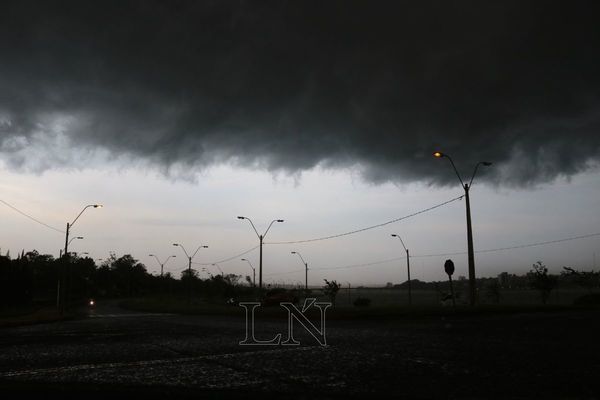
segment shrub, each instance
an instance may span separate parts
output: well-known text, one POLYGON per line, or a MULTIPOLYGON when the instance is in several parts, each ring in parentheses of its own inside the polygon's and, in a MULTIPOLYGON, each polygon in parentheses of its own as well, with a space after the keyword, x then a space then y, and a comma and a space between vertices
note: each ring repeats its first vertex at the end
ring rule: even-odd
POLYGON ((358 297, 353 303, 355 307, 365 307, 370 306, 371 302, 371 299, 362 297, 358 297))
POLYGON ((550 293, 556 286, 558 281, 556 276, 549 275, 547 267, 540 261, 535 264, 533 264, 532 269, 527 275, 529 282, 530 287, 539 291, 541 296, 542 302, 545 305, 549 297, 550 293))
POLYGON ((326 284, 323 288, 323 292, 328 298, 329 296, 330 301, 335 305, 335 299, 338 293, 340 288, 340 284, 335 281, 336 280, 329 281, 325 278, 324 280, 326 284))
POLYGON ((600 305, 600 294, 595 293, 597 294, 589 294, 581 296, 574 300, 574 305, 600 305))

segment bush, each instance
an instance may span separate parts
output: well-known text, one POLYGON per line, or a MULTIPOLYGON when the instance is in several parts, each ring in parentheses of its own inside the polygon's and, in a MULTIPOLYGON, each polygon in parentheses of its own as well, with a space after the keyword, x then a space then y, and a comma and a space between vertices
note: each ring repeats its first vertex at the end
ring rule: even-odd
POLYGON ((365 307, 370 306, 371 302, 371 299, 362 297, 358 297, 353 303, 355 307, 365 307))
POLYGON ((324 279, 325 283, 326 283, 324 287, 323 288, 323 292, 330 300, 333 305, 335 305, 335 300, 341 286, 338 282, 334 280, 330 281, 326 280, 328 279, 324 279))
POLYGON ((574 300, 574 305, 600 305, 600 294, 596 293, 594 294, 589 294, 579 297, 578 298, 574 300))
POLYGON ((546 304, 551 292, 556 286, 558 282, 557 276, 549 275, 547 267, 540 261, 535 264, 533 264, 532 269, 527 275, 529 282, 530 287, 539 291, 541 296, 542 303, 546 304))

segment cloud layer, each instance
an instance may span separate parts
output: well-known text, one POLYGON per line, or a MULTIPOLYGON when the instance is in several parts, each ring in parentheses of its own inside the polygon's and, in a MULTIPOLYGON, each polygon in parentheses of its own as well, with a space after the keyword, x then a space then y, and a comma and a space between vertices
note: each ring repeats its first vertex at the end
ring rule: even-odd
POLYGON ((496 163, 480 177, 494 183, 521 185, 549 181, 560 175, 571 175, 598 164, 600 145, 600 33, 594 2, 577 2, 576 8, 569 2, 425 2, 291 1, 255 2, 233 1, 177 2, 123 1, 57 3, 19 1, 5 5, 0 17, 0 147, 3 160, 14 167, 52 168, 70 163, 70 158, 56 153, 71 154, 98 150, 119 157, 148 161, 164 169, 177 164, 199 169, 219 162, 295 173, 319 165, 331 168, 360 165, 366 179, 373 181, 452 183, 456 179, 450 168, 430 156, 438 148, 452 155, 462 173, 468 176, 476 162, 486 160, 496 163), (35 161, 27 148, 47 148, 46 154, 35 153, 35 161), (60 146, 46 144, 54 139, 60 146))

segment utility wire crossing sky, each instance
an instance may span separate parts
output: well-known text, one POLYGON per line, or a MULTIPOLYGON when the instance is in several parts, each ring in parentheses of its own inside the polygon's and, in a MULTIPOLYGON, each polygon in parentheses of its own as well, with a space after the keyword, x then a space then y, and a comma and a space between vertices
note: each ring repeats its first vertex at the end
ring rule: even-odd
MULTIPOLYGON (((275 217, 286 220, 270 230, 264 256, 265 274, 284 272, 299 262, 289 251, 300 251, 310 265, 348 265, 398 257, 398 243, 389 241, 389 233, 398 233, 414 255, 442 254, 453 248, 457 271, 464 274, 466 242, 464 202, 458 201, 459 176, 468 178, 477 165, 483 166, 469 187, 474 249, 498 249, 503 245, 516 251, 477 252, 477 271, 489 276, 503 271, 526 272, 540 258, 555 272, 566 265, 590 270, 600 246, 596 237, 518 249, 512 243, 529 244, 583 236, 600 227, 600 125, 600 30, 598 1, 425 1, 413 2, 321 1, 206 2, 108 1, 104 2, 4 0, 0 17, 0 193, 5 208, 0 209, 0 246, 3 250, 34 249, 56 255, 61 245, 56 236, 85 204, 107 204, 106 210, 86 214, 75 227, 84 239, 73 242, 70 250, 105 258, 107 253, 170 256, 170 243, 210 244, 195 260, 221 259, 232 273, 247 273, 248 266, 236 259, 256 246, 254 233, 231 218, 244 214, 263 230, 275 217), (47 228, 37 231, 22 223, 22 215, 47 228), (436 151, 452 157, 440 158, 431 156, 436 151), (422 210, 415 219, 407 210, 422 210), (392 225, 399 232, 381 232, 392 225), (406 215, 392 221, 389 215, 406 215)), ((375 275, 355 270, 347 279, 371 284, 406 279, 392 261, 375 275)), ((441 271, 435 256, 421 258, 414 267, 415 279, 436 279, 441 271)), ((168 267, 183 270, 183 257, 171 261, 168 267)), ((328 277, 314 274, 312 285, 328 277)))

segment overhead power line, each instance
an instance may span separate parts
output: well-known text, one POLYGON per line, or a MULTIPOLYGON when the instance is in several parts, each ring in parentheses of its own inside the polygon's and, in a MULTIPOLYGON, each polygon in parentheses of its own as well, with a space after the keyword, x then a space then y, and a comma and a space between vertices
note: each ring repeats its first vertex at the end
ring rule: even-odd
POLYGON ((37 223, 48 228, 60 233, 64 234, 66 232, 43 222, 20 210, 12 205, 3 200, 0 200, 0 202, 20 214, 37 223))
POLYGON ((292 241, 269 242, 264 244, 270 245, 293 244, 306 243, 310 242, 321 241, 341 237, 350 235, 373 229, 381 227, 407 219, 415 216, 421 214, 428 212, 456 201, 461 199, 465 196, 463 195, 457 197, 439 204, 433 206, 386 222, 371 226, 347 232, 323 237, 302 240, 292 241))
POLYGON ((208 265, 225 263, 245 255, 257 249, 259 247, 258 245, 254 247, 241 253, 231 257, 221 260, 208 263, 203 263, 193 262, 193 264, 204 265, 208 265))
MULTIPOLYGON (((362 264, 351 265, 336 267, 312 268, 310 270, 316 270, 320 271, 325 270, 350 269, 382 264, 394 261, 405 260, 405 257, 397 257, 395 258, 383 260, 362 264)), ((267 274, 265 274, 269 276, 274 275, 281 275, 295 273, 300 272, 304 272, 304 269, 297 270, 283 272, 279 272, 267 274)))
MULTIPOLYGON (((499 248, 488 249, 475 251, 475 253, 486 253, 509 250, 533 247, 564 242, 587 238, 595 237, 600 236, 600 231, 599 233, 595 233, 583 235, 560 239, 548 241, 538 242, 499 248)), ((409 257, 414 258, 437 257, 443 256, 460 255, 467 254, 467 252, 454 252, 452 253, 433 254, 419 255, 412 255, 409 257)))
MULTIPOLYGON (((599 233, 595 233, 554 240, 505 247, 475 251, 475 253, 486 253, 516 249, 526 248, 545 245, 553 244, 570 241, 600 236, 600 231, 599 233)), ((312 268, 312 270, 329 270, 348 269, 365 267, 383 264, 395 261, 405 260, 405 257, 397 257, 384 260, 376 261, 367 263, 350 265, 336 267, 316 268, 312 268)), ((453 252, 449 253, 445 253, 410 256, 410 258, 439 257, 457 255, 464 255, 468 252, 453 252)), ((290 274, 305 271, 303 270, 294 270, 292 271, 280 272, 268 274, 266 275, 279 275, 290 274)))
POLYGON ((284 275, 294 273, 303 272, 306 270, 302 269, 298 269, 298 270, 289 271, 281 272, 270 273, 268 274, 263 274, 266 276, 280 275, 284 275))

